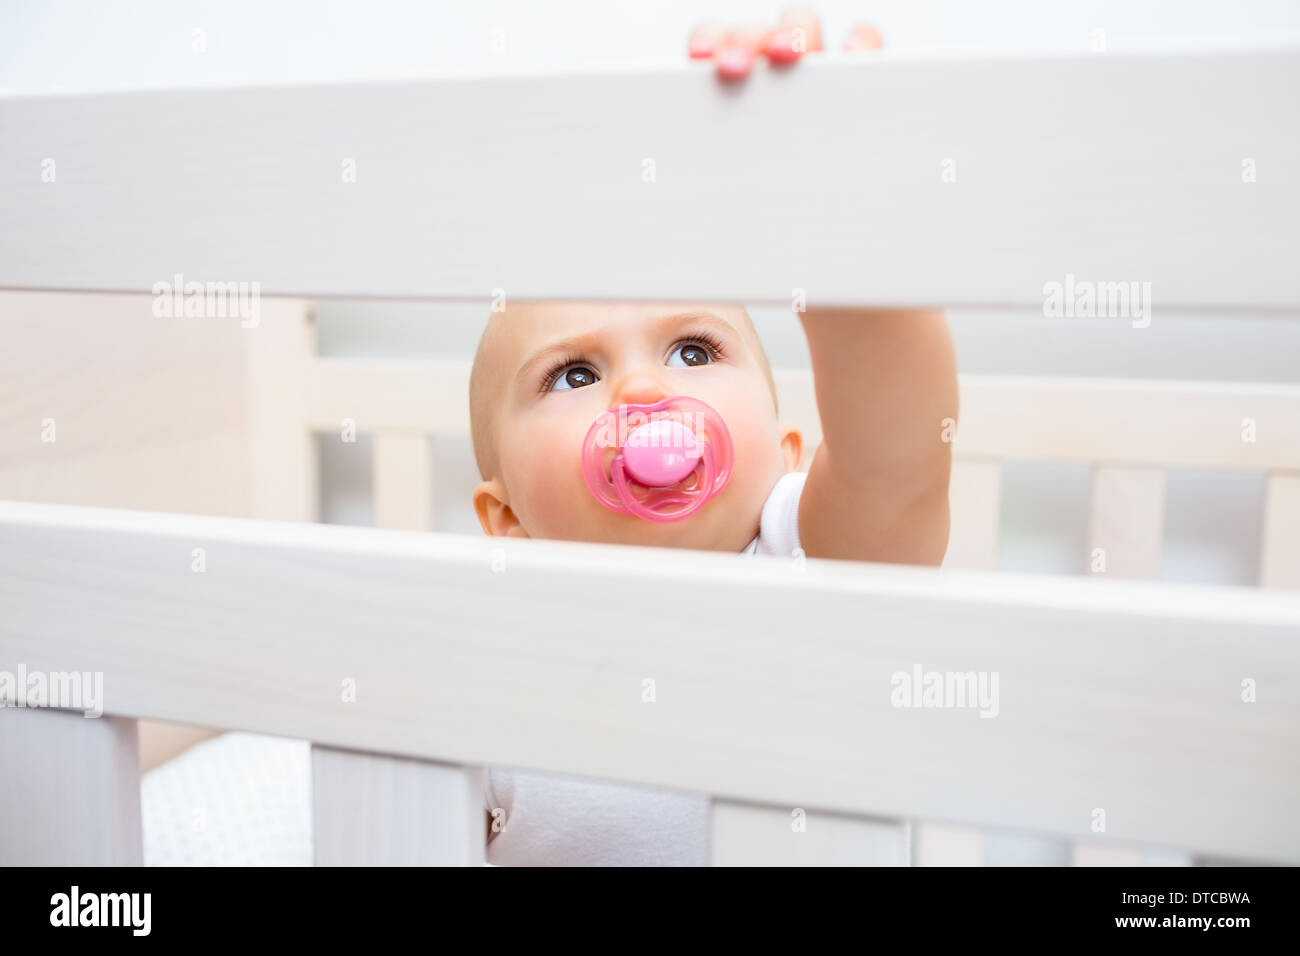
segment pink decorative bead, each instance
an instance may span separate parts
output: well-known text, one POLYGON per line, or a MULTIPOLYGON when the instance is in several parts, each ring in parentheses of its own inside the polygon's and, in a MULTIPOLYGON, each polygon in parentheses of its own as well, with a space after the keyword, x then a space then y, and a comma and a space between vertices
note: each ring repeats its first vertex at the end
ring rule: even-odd
POLYGON ((627 472, 634 480, 649 487, 665 487, 679 482, 694 470, 701 456, 701 449, 694 433, 677 421, 660 419, 638 427, 628 436, 623 452, 627 472))

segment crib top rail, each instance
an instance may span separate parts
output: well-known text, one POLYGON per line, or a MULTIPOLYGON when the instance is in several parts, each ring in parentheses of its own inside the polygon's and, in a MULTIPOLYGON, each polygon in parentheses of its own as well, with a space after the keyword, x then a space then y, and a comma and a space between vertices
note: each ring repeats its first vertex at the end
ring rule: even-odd
POLYGON ((1109 838, 1263 860, 1300 862, 1300 596, 1247 590, 1003 575, 680 551, 549 541, 495 539, 0 502, 0 661, 32 672, 102 672, 106 713, 307 738, 326 745, 466 764, 528 767, 697 790, 728 798, 835 811, 955 821, 1085 838, 1096 807, 1107 810, 1109 838), (974 676, 964 703, 926 704, 931 673, 974 676), (1242 702, 1246 679, 1259 687, 1257 703, 1242 702))
POLYGON ((1300 246, 1300 49, 1274 49, 1049 56, 920 58, 886 54, 867 62, 808 62, 791 71, 760 70, 742 89, 719 89, 704 64, 619 73, 0 99, 0 288, 149 291, 173 282, 258 283, 261 294, 489 299, 497 289, 514 298, 696 299, 789 304, 800 289, 811 303, 1038 307, 1091 283, 1091 297, 1145 296, 1156 308, 1296 309, 1300 301, 1294 250, 1300 246))

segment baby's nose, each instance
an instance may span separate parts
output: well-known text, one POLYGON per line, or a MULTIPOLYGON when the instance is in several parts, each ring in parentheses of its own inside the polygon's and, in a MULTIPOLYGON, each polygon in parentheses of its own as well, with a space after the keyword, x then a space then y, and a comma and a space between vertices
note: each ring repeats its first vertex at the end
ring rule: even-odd
POLYGON ((673 394, 662 381, 652 374, 639 372, 628 376, 621 381, 615 393, 615 406, 623 404, 654 404, 673 394))

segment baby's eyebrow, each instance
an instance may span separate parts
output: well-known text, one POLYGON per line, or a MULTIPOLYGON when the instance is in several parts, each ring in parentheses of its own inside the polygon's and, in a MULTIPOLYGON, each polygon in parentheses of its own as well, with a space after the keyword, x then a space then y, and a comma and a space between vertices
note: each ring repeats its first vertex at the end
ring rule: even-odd
MULTIPOLYGON (((537 351, 522 364, 516 376, 516 384, 521 384, 531 377, 533 368, 552 355, 572 353, 585 353, 592 350, 601 333, 597 331, 580 336, 562 339, 548 344, 537 351)), ((741 339, 739 331, 727 320, 713 312, 696 310, 665 315, 655 320, 654 327, 656 333, 661 335, 672 329, 701 322, 717 326, 736 338, 741 339)))
POLYGON ((585 352, 590 350, 595 334, 589 334, 582 336, 559 340, 545 346, 533 354, 520 368, 516 376, 516 383, 522 383, 530 377, 532 369, 550 356, 572 352, 585 352))
POLYGON ((713 312, 700 310, 673 314, 664 317, 659 320, 659 328, 678 326, 699 323, 711 324, 719 327, 734 336, 740 339, 740 333, 731 323, 721 316, 713 312))

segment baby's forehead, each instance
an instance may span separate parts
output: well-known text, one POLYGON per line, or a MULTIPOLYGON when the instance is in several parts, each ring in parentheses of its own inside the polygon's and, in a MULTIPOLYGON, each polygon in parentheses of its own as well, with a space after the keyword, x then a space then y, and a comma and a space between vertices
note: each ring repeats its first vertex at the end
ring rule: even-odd
POLYGON ((507 331, 507 335, 512 344, 533 345, 553 338, 585 333, 628 320, 625 311, 616 304, 549 302, 531 302, 511 305, 498 319, 507 331))
POLYGON ((501 343, 509 354, 505 363, 518 367, 535 350, 552 342, 608 331, 618 335, 648 329, 679 316, 709 314, 717 316, 735 328, 742 337, 751 333, 747 312, 739 306, 714 304, 611 302, 528 302, 509 305, 508 311, 492 316, 502 332, 501 343))
POLYGON ((539 336, 589 331, 607 327, 619 328, 653 323, 673 313, 702 310, 706 307, 693 307, 667 303, 662 304, 627 302, 529 302, 511 306, 507 313, 509 324, 517 328, 522 336, 539 336))

